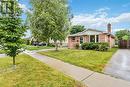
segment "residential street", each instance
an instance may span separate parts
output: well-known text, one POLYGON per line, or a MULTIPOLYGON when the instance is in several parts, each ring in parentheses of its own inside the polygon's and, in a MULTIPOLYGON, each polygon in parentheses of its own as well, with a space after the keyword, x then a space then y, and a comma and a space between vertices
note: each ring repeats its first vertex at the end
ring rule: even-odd
POLYGON ((115 77, 130 81, 130 50, 125 49, 121 49, 117 51, 117 52, 112 58, 106 67, 104 72, 107 74, 108 74, 115 77))

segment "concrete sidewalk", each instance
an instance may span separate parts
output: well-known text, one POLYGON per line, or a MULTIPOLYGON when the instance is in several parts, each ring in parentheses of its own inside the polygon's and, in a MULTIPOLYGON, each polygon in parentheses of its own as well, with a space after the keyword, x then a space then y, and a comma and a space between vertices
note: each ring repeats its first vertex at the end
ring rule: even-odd
POLYGON ((107 75, 102 74, 91 71, 83 68, 72 65, 68 63, 63 62, 59 60, 55 59, 45 56, 42 55, 37 53, 26 53, 29 55, 37 59, 53 68, 54 68, 62 72, 67 75, 72 77, 74 79, 78 81, 80 81, 89 87, 130 87, 130 82, 123 80, 114 78, 107 75))
MULTIPOLYGON (((39 52, 48 51, 55 50, 55 48, 50 48, 52 49, 47 49, 35 50, 29 51, 31 50, 26 50, 22 53, 27 53, 31 54, 39 52)), ((67 48, 59 48, 60 50, 65 49, 67 48)))

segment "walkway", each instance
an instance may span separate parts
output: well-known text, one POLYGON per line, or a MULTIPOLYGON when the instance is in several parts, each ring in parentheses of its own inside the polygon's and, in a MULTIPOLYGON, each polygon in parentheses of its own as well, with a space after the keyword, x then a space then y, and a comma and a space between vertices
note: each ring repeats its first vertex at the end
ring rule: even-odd
POLYGON ((130 50, 126 49, 121 49, 117 51, 117 52, 112 58, 108 64, 105 70, 106 75, 107 74, 110 74, 112 76, 126 80, 130 81, 130 50))
POLYGON ((63 62, 59 60, 55 59, 45 56, 42 55, 37 53, 28 53, 27 51, 27 54, 37 59, 53 68, 54 68, 62 72, 67 75, 72 77, 73 78, 78 81, 80 81, 89 87, 130 87, 130 82, 128 82, 124 80, 114 78, 107 75, 102 74, 91 71, 83 68, 79 67, 66 63, 63 62))

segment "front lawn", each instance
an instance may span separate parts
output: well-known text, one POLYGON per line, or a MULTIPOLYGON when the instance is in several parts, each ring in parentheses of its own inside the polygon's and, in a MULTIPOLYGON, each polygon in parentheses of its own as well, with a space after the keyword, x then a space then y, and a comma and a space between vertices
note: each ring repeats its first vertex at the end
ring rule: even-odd
POLYGON ((102 72, 102 71, 104 68, 106 64, 110 59, 112 56, 117 50, 117 48, 113 48, 107 52, 96 51, 90 50, 73 50, 71 49, 56 51, 40 52, 38 53, 45 55, 61 60, 65 62, 66 62, 82 67, 98 72, 102 72))
POLYGON ((76 82, 78 81, 76 81, 71 79, 70 77, 66 76, 63 74, 51 68, 39 61, 27 55, 24 54, 19 56, 16 59, 17 63, 17 67, 16 70, 12 70, 11 68, 12 64, 12 58, 7 57, 5 58, 0 59, 0 87, 83 87, 81 86, 77 86, 80 84, 76 82))
POLYGON ((44 46, 34 46, 28 45, 27 44, 26 49, 32 51, 32 50, 36 50, 49 49, 54 47, 44 46))

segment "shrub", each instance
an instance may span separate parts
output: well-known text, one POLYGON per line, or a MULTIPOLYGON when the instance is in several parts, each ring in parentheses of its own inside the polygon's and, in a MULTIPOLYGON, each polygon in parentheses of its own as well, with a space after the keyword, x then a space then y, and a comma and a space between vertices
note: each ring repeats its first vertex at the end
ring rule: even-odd
POLYGON ((88 50, 86 48, 88 47, 88 43, 82 43, 81 46, 82 51, 83 50, 88 50))
POLYGON ((83 43, 81 46, 82 49, 85 50, 93 50, 97 48, 98 48, 98 44, 96 43, 83 43))
POLYGON ((49 43, 48 46, 51 47, 55 47, 55 45, 51 43, 49 43))
POLYGON ((102 51, 107 51, 109 47, 109 43, 99 43, 99 49, 97 50, 102 51))
POLYGON ((83 43, 81 46, 82 49, 85 50, 92 50, 103 51, 107 51, 109 47, 109 44, 107 43, 83 43))
POLYGON ((83 43, 81 46, 81 48, 84 50, 88 50, 86 49, 91 50, 89 49, 93 50, 94 49, 96 45, 93 44, 95 43, 83 43))
POLYGON ((80 47, 78 43, 76 45, 75 43, 75 48, 78 49, 80 48, 78 47, 80 47))
POLYGON ((88 43, 82 43, 81 45, 81 49, 86 50, 87 50, 88 46, 88 43))
POLYGON ((87 49, 89 49, 93 50, 94 48, 94 43, 88 43, 88 45, 87 49))
POLYGON ((94 43, 93 46, 93 50, 98 50, 99 48, 99 43, 94 43))

